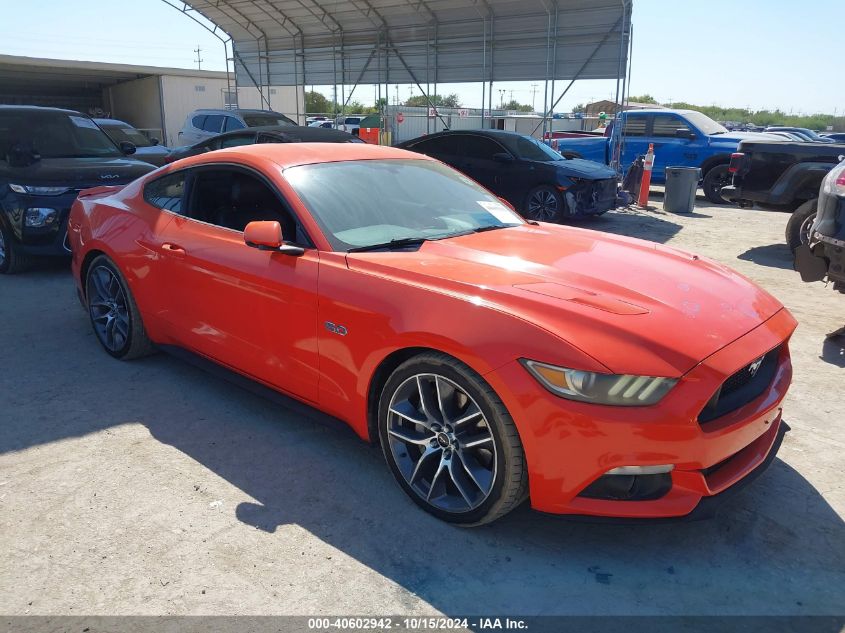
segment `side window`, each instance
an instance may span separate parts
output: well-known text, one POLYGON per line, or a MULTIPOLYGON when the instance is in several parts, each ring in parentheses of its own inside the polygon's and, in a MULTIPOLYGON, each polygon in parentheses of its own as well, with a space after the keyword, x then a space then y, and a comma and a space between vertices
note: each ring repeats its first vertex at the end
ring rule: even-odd
POLYGON ((192 179, 190 199, 186 213, 190 218, 236 231, 243 231, 248 223, 254 221, 279 221, 285 240, 303 245, 310 245, 310 241, 297 220, 288 207, 270 187, 258 177, 237 169, 198 169, 192 179))
POLYGON ((625 121, 624 134, 626 136, 646 136, 646 127, 648 117, 644 116, 627 116, 625 121))
POLYGON ((465 157, 470 158, 488 160, 493 160, 493 154, 507 151, 492 140, 481 136, 469 135, 461 135, 460 142, 462 149, 462 153, 465 157))
POLYGON ((653 131, 653 136, 675 138, 677 129, 683 129, 688 132, 691 131, 685 121, 674 115, 665 115, 661 114, 654 116, 653 131))
POLYGON ((185 172, 178 172, 157 179, 147 184, 144 189, 144 200, 153 206, 176 213, 181 213, 184 190, 185 176, 185 172))
POLYGON ((191 123, 192 126, 197 129, 203 129, 204 124, 206 119, 206 115, 197 115, 192 118, 191 123))
POLYGON ((457 136, 453 135, 448 135, 421 141, 410 148, 416 152, 434 156, 449 155, 455 155, 459 154, 459 140, 457 136))
POLYGON ((231 131, 245 128, 246 126, 239 120, 235 117, 231 116, 226 116, 225 118, 224 131, 231 131))
POLYGON ((221 149, 253 144, 255 142, 253 134, 239 134, 220 139, 219 144, 219 148, 221 149))
POLYGON ((202 129, 209 132, 218 133, 220 132, 222 127, 224 116, 222 115, 207 115, 202 129))

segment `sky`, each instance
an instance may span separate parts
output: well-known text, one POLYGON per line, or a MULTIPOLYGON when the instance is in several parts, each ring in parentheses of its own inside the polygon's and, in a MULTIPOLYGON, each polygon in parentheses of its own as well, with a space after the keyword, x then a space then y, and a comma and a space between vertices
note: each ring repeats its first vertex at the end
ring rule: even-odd
MULTIPOLYGON (((823 112, 842 114, 845 109, 845 85, 840 68, 842 24, 845 20, 845 0, 804 0, 800 3, 784 0, 634 0, 631 95, 650 94, 660 102, 681 101, 697 104, 772 109, 804 114, 823 112)), ((0 23, 0 54, 20 55, 187 68, 195 68, 199 46, 203 69, 225 70, 225 55, 221 41, 162 0, 0 0, 4 19, 0 23)), ((577 104, 614 97, 615 81, 577 81, 556 110, 568 111, 577 104)), ((494 107, 499 99, 499 88, 507 91, 504 98, 532 104, 531 82, 505 82, 494 84, 494 107)), ((457 93, 466 107, 481 106, 481 84, 446 84, 439 89, 440 94, 457 93)), ((373 99, 373 87, 361 86, 353 97, 368 105, 373 99)), ((416 87, 399 86, 400 100, 419 93, 416 87)), ((541 81, 535 106, 542 107, 543 86, 541 81)), ((331 98, 332 87, 316 87, 331 98)), ((391 102, 397 92, 391 87, 391 102)))

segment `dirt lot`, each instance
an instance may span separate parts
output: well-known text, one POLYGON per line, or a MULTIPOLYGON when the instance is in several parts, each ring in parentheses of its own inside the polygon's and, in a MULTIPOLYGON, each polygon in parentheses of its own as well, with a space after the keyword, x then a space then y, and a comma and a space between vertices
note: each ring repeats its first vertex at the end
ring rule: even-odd
POLYGON ((792 430, 771 469, 730 503, 717 519, 699 523, 639 526, 589 525, 536 514, 524 507, 492 526, 471 530, 450 527, 422 513, 395 485, 379 454, 346 432, 317 422, 163 354, 130 364, 114 361, 101 351, 77 302, 66 266, 53 266, 16 277, 0 278, 0 593, 1 614, 595 614, 845 614, 845 498, 842 475, 845 428, 845 351, 824 335, 845 325, 845 297, 819 284, 801 284, 783 242, 784 214, 709 207, 701 200, 695 214, 685 217, 654 213, 615 212, 586 226, 656 240, 713 257, 754 279, 785 303, 801 323, 791 345, 796 377, 784 409, 792 430))

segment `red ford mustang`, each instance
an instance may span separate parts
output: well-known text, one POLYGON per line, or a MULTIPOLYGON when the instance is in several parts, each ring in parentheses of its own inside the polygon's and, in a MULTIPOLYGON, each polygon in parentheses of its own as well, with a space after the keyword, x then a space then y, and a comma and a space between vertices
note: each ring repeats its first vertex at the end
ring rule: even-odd
POLYGON ((778 301, 743 277, 717 263, 657 244, 574 228, 525 222, 501 201, 463 175, 426 156, 371 145, 249 145, 177 161, 126 186, 85 190, 72 209, 69 230, 75 280, 99 341, 114 358, 134 359, 161 345, 178 346, 346 421, 362 438, 379 443, 397 482, 415 502, 442 520, 474 525, 494 520, 530 497, 532 507, 550 513, 640 518, 695 516, 710 512, 713 502, 762 471, 775 456, 785 429, 780 406, 792 377, 788 341, 797 323, 778 301))

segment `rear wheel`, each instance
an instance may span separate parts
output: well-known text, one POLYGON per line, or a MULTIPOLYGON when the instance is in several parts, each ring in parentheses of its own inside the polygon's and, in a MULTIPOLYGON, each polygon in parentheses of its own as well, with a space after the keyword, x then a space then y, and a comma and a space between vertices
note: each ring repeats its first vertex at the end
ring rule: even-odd
POLYGON ((786 227, 785 236, 788 245, 793 253, 800 245, 809 243, 812 226, 815 220, 817 212, 818 199, 814 199, 806 202, 797 208, 791 215, 786 227))
POLYGON ((715 166, 708 171, 703 180, 702 187, 706 198, 714 204, 725 205, 730 205, 731 201, 721 196, 721 189, 731 183, 731 176, 728 170, 729 164, 721 164, 715 166))
POLYGON ((478 525, 492 521, 518 506, 527 497, 527 475, 522 447, 515 424, 495 392, 478 374, 462 363, 444 354, 426 353, 412 358, 398 367, 387 381, 380 398, 378 422, 382 451, 398 483, 413 500, 425 510, 446 521, 467 525, 478 525))
POLYGON ((123 275, 116 266, 108 257, 101 255, 94 260, 89 267, 86 276, 86 295, 89 314, 94 332, 104 349, 115 358, 128 360, 148 355, 155 350, 145 331, 140 313, 123 275))
POLYGON ((525 205, 525 216, 530 219, 538 221, 549 222, 560 222, 563 218, 564 214, 563 210, 564 202, 560 192, 553 187, 546 185, 541 185, 531 190, 528 194, 525 205))

